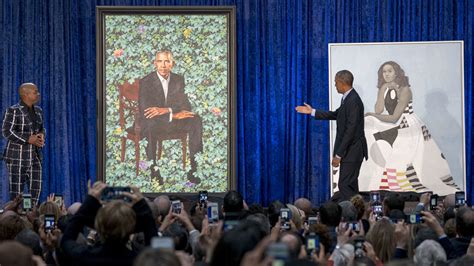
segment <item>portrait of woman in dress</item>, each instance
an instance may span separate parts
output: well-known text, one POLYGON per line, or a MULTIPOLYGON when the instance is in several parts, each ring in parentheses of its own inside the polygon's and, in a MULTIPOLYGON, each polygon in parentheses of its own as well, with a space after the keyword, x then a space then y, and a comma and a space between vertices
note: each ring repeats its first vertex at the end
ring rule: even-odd
POLYGON ((386 61, 379 67, 377 86, 378 90, 375 111, 366 113, 365 118, 365 131, 369 152, 369 160, 363 163, 359 177, 360 191, 381 190, 386 190, 406 192, 417 192, 432 191, 437 194, 444 195, 453 193, 459 189, 454 182, 447 160, 433 138, 427 126, 414 112, 412 89, 409 82, 409 78, 399 64, 393 61, 386 61))

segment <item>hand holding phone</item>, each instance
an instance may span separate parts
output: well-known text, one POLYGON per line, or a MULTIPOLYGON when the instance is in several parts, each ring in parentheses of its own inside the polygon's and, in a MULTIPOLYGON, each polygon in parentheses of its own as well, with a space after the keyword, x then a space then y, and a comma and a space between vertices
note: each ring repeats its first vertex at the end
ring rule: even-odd
POLYGON ((130 187, 106 187, 102 190, 101 197, 101 201, 108 202, 112 200, 122 200, 126 202, 132 202, 132 200, 128 197, 124 195, 123 196, 123 192, 133 193, 130 187))
POLYGON ((22 206, 24 210, 31 210, 32 208, 32 201, 31 194, 23 194, 23 199, 22 206))

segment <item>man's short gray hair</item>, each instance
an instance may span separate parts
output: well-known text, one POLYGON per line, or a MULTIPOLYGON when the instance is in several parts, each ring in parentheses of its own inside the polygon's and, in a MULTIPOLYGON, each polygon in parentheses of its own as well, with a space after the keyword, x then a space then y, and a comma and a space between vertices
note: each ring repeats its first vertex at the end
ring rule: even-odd
POLYGON ((353 75, 350 71, 346 70, 342 70, 338 72, 337 71, 335 78, 341 81, 345 84, 352 86, 353 85, 353 81, 354 79, 353 75))
POLYGON ((414 261, 416 265, 436 265, 441 263, 439 262, 446 262, 447 258, 446 253, 442 246, 435 240, 424 240, 415 250, 414 261))

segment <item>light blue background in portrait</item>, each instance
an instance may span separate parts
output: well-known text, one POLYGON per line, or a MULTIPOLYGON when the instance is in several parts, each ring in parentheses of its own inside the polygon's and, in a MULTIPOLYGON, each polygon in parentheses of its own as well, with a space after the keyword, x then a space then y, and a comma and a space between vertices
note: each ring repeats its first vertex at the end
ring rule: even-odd
MULTIPOLYGON (((462 41, 444 42, 389 43, 329 44, 329 52, 330 110, 334 110, 340 105, 341 95, 336 92, 334 85, 334 76, 337 71, 344 69, 351 71, 354 76, 354 87, 361 97, 364 103, 365 112, 373 112, 377 95, 377 72, 382 63, 389 61, 395 61, 401 66, 409 80, 413 94, 413 106, 415 114, 426 124, 436 142, 447 159, 455 183, 464 189, 465 183, 464 127, 463 76, 463 45, 462 41)), ((335 121, 331 125, 331 143, 333 143, 336 129, 335 121)))

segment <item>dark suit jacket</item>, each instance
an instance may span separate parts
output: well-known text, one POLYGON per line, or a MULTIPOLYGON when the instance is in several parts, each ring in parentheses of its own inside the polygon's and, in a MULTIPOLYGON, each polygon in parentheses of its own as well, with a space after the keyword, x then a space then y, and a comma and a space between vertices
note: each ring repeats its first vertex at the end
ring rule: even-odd
POLYGON ((364 132, 364 107, 360 98, 355 89, 353 89, 346 97, 343 104, 336 111, 324 111, 316 110, 315 119, 332 120, 336 120, 337 124, 336 138, 334 146, 334 152, 333 156, 337 155, 341 157, 341 162, 357 162, 362 161, 365 157, 367 160, 367 144, 364 132))
POLYGON ((27 107, 18 103, 8 108, 5 113, 2 125, 2 134, 8 141, 4 151, 3 157, 5 161, 16 161, 20 162, 23 160, 31 160, 36 155, 41 161, 42 157, 41 148, 40 148, 28 143, 28 140, 31 135, 42 132, 44 133, 42 109, 37 106, 33 106, 38 120, 37 123, 40 124, 40 132, 34 132, 33 125, 33 121, 31 121, 28 112, 27 107))
POLYGON ((170 78, 168 86, 168 91, 166 100, 161 82, 156 71, 154 71, 140 80, 139 85, 139 107, 142 132, 146 132, 151 125, 152 120, 158 121, 161 123, 169 123, 169 115, 164 115, 160 116, 155 119, 146 119, 144 115, 145 108, 156 107, 171 108, 173 113, 177 113, 183 110, 191 111, 191 105, 187 96, 184 90, 185 84, 183 76, 174 73, 170 73, 170 78))
MULTIPOLYGON (((97 243, 92 246, 85 244, 81 244, 76 241, 78 236, 83 230, 84 226, 94 227, 94 223, 97 213, 102 206, 100 202, 92 196, 88 195, 79 210, 71 219, 68 223, 61 240, 60 257, 64 260, 60 265, 133 265, 134 258, 139 254, 139 250, 129 250, 124 243, 115 242, 109 243, 97 243)), ((157 229, 150 209, 146 201, 143 199, 133 205, 132 208, 135 212, 136 216, 136 225, 135 232, 143 232, 146 246, 150 244, 151 238, 157 235, 157 229)))

